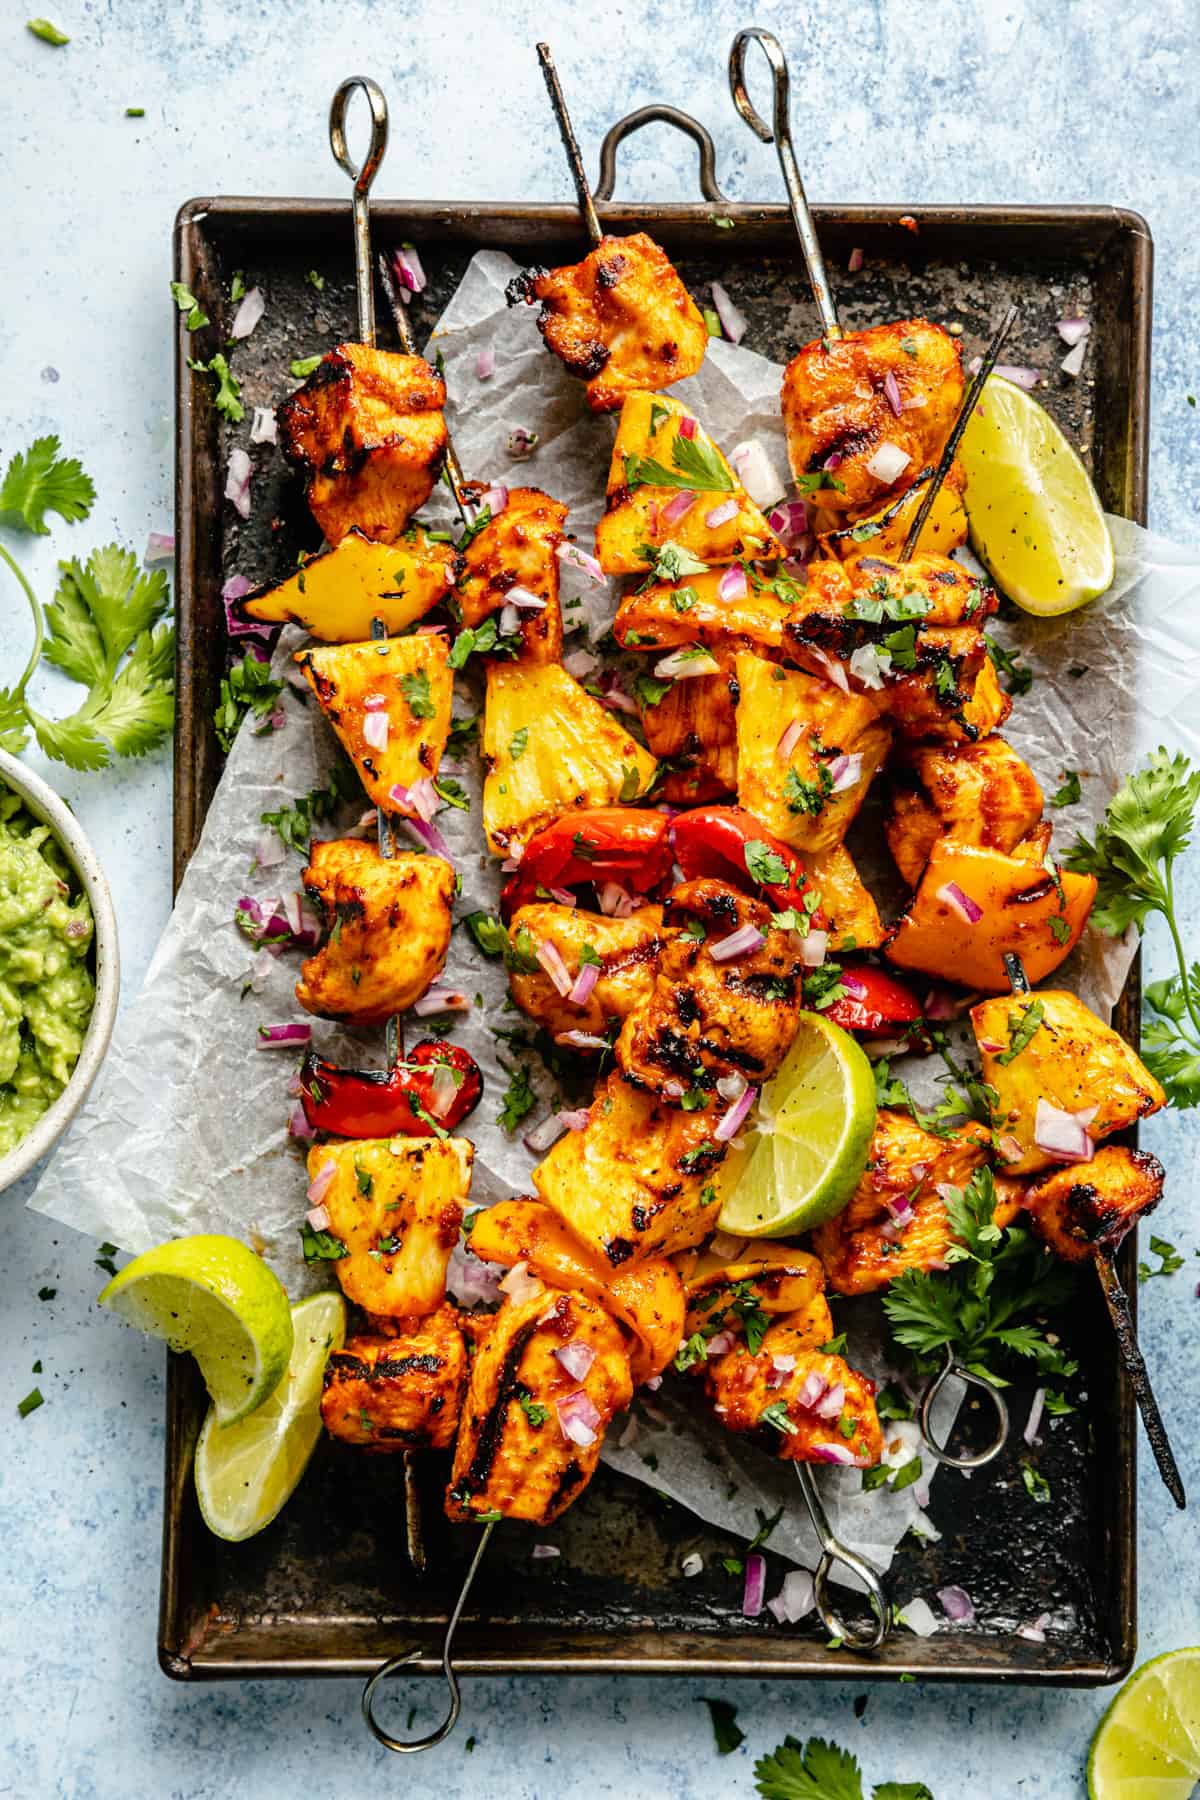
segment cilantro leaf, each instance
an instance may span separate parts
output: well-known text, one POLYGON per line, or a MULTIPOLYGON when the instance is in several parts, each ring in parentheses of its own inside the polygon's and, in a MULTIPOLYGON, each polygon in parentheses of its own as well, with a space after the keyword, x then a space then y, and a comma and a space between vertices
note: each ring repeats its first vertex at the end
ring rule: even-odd
POLYGON ((672 689, 675 683, 668 679, 660 679, 642 674, 638 674, 633 682, 637 699, 644 710, 657 706, 672 689))
POLYGON ((497 1119, 503 1130, 512 1132, 536 1105, 536 1095, 530 1083, 528 1068, 521 1063, 511 1068, 501 1062, 510 1078, 497 1119))
POLYGON ((736 1707, 724 1699, 702 1697, 709 1710, 717 1752, 723 1756, 733 1753, 745 1740, 745 1734, 736 1724, 736 1707))
POLYGON ((127 649, 163 615, 167 605, 167 577, 164 570, 139 572, 135 555, 111 543, 94 551, 83 566, 75 559, 60 564, 60 582, 53 601, 44 609, 49 637, 44 654, 46 659, 76 680, 89 686, 113 678, 118 662, 127 649))
POLYGON ((985 632, 986 648, 999 673, 1004 677, 1006 690, 1009 694, 1018 696, 1030 691, 1034 678, 1032 669, 1020 662, 1018 654, 1008 650, 985 632))
POLYGON ((716 447, 698 435, 689 439, 677 431, 671 443, 671 468, 653 458, 628 455, 625 459, 626 484, 631 490, 643 484, 699 492, 733 492, 735 485, 733 477, 716 447))
POLYGON ((66 46, 70 42, 70 38, 48 19, 38 17, 27 21, 26 28, 30 33, 42 41, 54 47, 66 46))
POLYGON ((786 882, 788 877, 788 868, 782 857, 762 840, 748 840, 743 847, 743 855, 746 868, 752 879, 763 885, 777 885, 786 882))
POLYGON ((1008 1066, 1028 1047, 1043 1022, 1045 1007, 1040 1001, 1034 1001, 1008 1015, 1009 1042, 1007 1048, 997 1055, 997 1063, 1002 1066, 1008 1066))
POLYGON ((674 582, 695 574, 706 573, 707 566, 681 545, 668 539, 660 545, 640 544, 636 547, 637 554, 651 565, 651 578, 663 582, 674 582))
POLYGON ((874 1786, 871 1800, 934 1800, 931 1790, 923 1783, 897 1783, 890 1782, 874 1786))
POLYGON ((104 740, 80 712, 60 721, 50 720, 30 709, 28 715, 32 723, 39 746, 46 755, 79 771, 93 771, 105 767, 109 759, 109 749, 104 740))
POLYGON ((351 789, 351 778, 336 764, 330 773, 328 785, 324 788, 315 788, 294 801, 260 815, 260 822, 273 827, 286 848, 307 853, 314 823, 330 818, 351 789))
POLYGON ((400 685, 406 699, 411 716, 415 719, 429 719, 436 716, 436 707, 431 696, 429 677, 425 670, 418 670, 400 676, 400 685))
POLYGON ((863 1800, 862 1778, 859 1763, 850 1753, 820 1738, 811 1738, 802 1746, 799 1740, 789 1734, 771 1754, 760 1759, 755 1767, 756 1784, 763 1800, 863 1800))
POLYGON ((233 374, 224 353, 216 352, 207 363, 192 358, 188 358, 188 365, 194 372, 211 374, 216 378, 217 386, 214 403, 218 411, 232 422, 241 422, 245 416, 245 410, 240 397, 241 391, 240 383, 233 374))
POLYGON ((1061 808, 1079 802, 1081 798, 1081 786, 1079 774, 1074 770, 1062 770, 1062 783, 1051 798, 1050 803, 1054 808, 1061 808))
POLYGON ((0 686, 0 747, 12 754, 19 754, 25 747, 28 741, 28 720, 23 699, 19 693, 0 686))
POLYGON ((250 714, 267 721, 283 691, 284 683, 272 677, 269 663, 248 651, 239 661, 234 662, 221 682, 219 702, 214 712, 214 725, 221 748, 228 754, 243 719, 250 714))
POLYGON ((294 359, 290 365, 290 372, 293 378, 303 381, 309 377, 320 365, 323 359, 323 353, 317 353, 306 358, 294 359))
POLYGON ((209 324, 210 320, 189 288, 181 282, 171 281, 170 291, 179 311, 187 315, 185 321, 187 330, 193 331, 209 324))
POLYGON ((0 524, 16 530, 45 536, 50 531, 44 520, 46 512, 54 512, 68 522, 81 520, 89 516, 95 496, 94 484, 76 459, 59 457, 60 441, 56 434, 37 438, 26 452, 13 454, 0 487, 0 524))

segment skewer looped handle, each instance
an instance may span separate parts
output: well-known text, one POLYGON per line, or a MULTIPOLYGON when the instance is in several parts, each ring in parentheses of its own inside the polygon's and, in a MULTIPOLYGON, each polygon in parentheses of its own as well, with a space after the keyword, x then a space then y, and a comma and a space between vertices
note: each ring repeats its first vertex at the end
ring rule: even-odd
POLYGON ((732 97, 738 113, 764 143, 774 143, 784 179, 790 207, 822 325, 823 336, 835 341, 844 336, 837 314, 816 229, 807 200, 792 141, 790 123, 790 80, 786 57, 776 36, 763 28, 752 27, 741 30, 734 39, 729 58, 729 74, 732 97), (773 125, 769 127, 751 103, 745 81, 745 51, 751 42, 759 43, 771 67, 773 79, 773 125))
POLYGON ((872 1563, 844 1544, 834 1534, 811 1468, 797 1461, 793 1465, 811 1521, 821 1547, 821 1554, 814 1577, 814 1602, 823 1624, 829 1633, 853 1650, 874 1651, 882 1646, 891 1631, 891 1606, 880 1572, 872 1563), (867 1589, 874 1616, 870 1625, 861 1630, 846 1623, 831 1600, 828 1586, 834 1564, 839 1562, 853 1572, 867 1589))
POLYGON ((461 1712, 461 1691, 452 1660, 453 1639, 474 1579, 488 1544, 495 1521, 491 1520, 483 1530, 447 1625, 443 1641, 441 1664, 450 1698, 447 1714, 433 1732, 414 1740, 401 1740, 390 1735, 379 1723, 374 1714, 375 1694, 381 1683, 399 1669, 421 1659, 423 1651, 415 1648, 388 1659, 369 1677, 363 1689, 361 1704, 364 1719, 373 1736, 389 1750, 399 1753, 414 1753, 431 1749, 445 1739, 455 1727, 461 1712))
POLYGON ((1000 1390, 979 1376, 970 1372, 956 1362, 951 1351, 947 1347, 942 1367, 926 1386, 919 1403, 918 1420, 924 1444, 936 1461, 946 1466, 962 1470, 972 1470, 986 1465, 998 1455, 1007 1441, 1010 1425, 1007 1404, 1000 1390), (993 1405, 997 1416, 997 1433, 981 1451, 972 1455, 956 1456, 934 1439, 932 1427, 932 1410, 944 1384, 953 1375, 969 1387, 973 1387, 986 1394, 993 1405))
POLYGON ((717 183, 714 142, 708 130, 690 114, 666 103, 653 103, 639 108, 618 121, 610 128, 601 145, 599 179, 593 191, 594 199, 609 203, 614 197, 618 147, 633 133, 652 123, 668 123, 696 143, 699 155, 698 181, 702 197, 716 204, 725 204, 728 200, 717 183))
POLYGON ((352 75, 340 84, 331 103, 329 125, 330 144, 336 163, 354 183, 353 207, 359 340, 370 347, 376 342, 369 217, 369 191, 386 151, 388 139, 388 109, 382 90, 370 77, 352 75), (366 95, 371 114, 371 134, 367 152, 361 167, 356 167, 349 153, 345 129, 347 105, 352 94, 359 89, 366 95))

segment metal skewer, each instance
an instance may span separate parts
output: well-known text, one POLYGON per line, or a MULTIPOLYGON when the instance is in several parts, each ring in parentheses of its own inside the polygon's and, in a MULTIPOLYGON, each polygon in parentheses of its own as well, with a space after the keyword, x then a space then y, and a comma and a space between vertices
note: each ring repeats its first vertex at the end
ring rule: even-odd
MULTIPOLYGON (((359 342, 374 348, 376 341, 369 208, 369 191, 386 152, 388 137, 388 107, 381 88, 367 76, 352 76, 340 84, 331 103, 329 125, 330 144, 336 162, 354 183, 353 200, 354 249, 359 342), (349 153, 345 131, 346 110, 352 94, 361 88, 370 107, 371 131, 367 153, 360 168, 356 168, 349 153)), ((411 1451, 404 1451, 403 1462, 407 1554, 416 1573, 424 1573, 426 1563, 420 1496, 416 1480, 415 1457, 411 1451)), ((397 1014, 387 1019, 385 1039, 387 1068, 393 1067, 402 1052, 402 1022, 397 1014)), ((376 808, 379 855, 388 860, 396 853, 393 827, 382 806, 376 808)), ((387 640, 387 629, 382 618, 372 619, 372 639, 387 640)))
POLYGON ((593 245, 599 245, 603 236, 579 146, 573 129, 551 50, 546 42, 538 42, 537 53, 575 185, 580 210, 585 226, 593 245))
MULTIPOLYGON (((386 254, 380 251, 377 261, 379 273, 403 352, 410 355, 417 354, 411 332, 407 309, 401 298, 396 281, 386 254)), ((457 508, 464 524, 472 523, 474 514, 463 494, 466 478, 451 437, 447 431, 444 462, 457 508)))
POLYGON ((880 1572, 875 1565, 839 1540, 832 1529, 811 1466, 796 1461, 793 1466, 809 1516, 821 1547, 821 1554, 814 1576, 814 1603, 824 1626, 830 1635, 854 1650, 877 1651, 886 1640, 892 1628, 891 1604, 880 1572), (829 1598, 828 1583, 835 1562, 843 1563, 866 1587, 874 1616, 873 1621, 863 1630, 848 1626, 829 1598))
POLYGON ((786 188, 790 211, 797 231, 815 301, 821 320, 823 337, 835 342, 845 335, 839 322, 817 233, 806 196, 792 141, 790 122, 790 79, 786 58, 777 37, 765 29, 754 27, 741 30, 733 41, 729 61, 730 90, 737 111, 762 142, 775 145, 786 188), (750 42, 759 43, 771 67, 773 80, 773 126, 768 126, 755 109, 745 86, 745 54, 750 42))

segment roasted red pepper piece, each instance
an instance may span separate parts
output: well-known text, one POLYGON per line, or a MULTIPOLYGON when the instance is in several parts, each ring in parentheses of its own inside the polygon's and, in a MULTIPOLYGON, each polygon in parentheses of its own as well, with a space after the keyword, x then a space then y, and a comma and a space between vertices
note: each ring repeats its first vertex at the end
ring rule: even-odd
MULTIPOLYGON (((673 845, 676 859, 687 880, 705 877, 716 878, 747 891, 760 893, 777 911, 806 910, 806 897, 814 893, 798 853, 766 830, 755 816, 741 807, 713 805, 680 813, 673 822, 673 845), (771 859, 776 859, 784 865, 785 877, 777 882, 761 879, 762 868, 771 866, 771 859), (763 847, 751 850, 748 864, 747 846, 763 847)), ((814 926, 820 928, 824 922, 818 909, 812 916, 814 926)))
POLYGON ((397 1135, 434 1136, 438 1129, 451 1133, 473 1110, 482 1095, 482 1076, 476 1061, 462 1048, 434 1038, 419 1042, 402 1062, 387 1070, 363 1071, 342 1069, 308 1051, 300 1071, 301 1102, 310 1127, 340 1137, 369 1139, 397 1135), (434 1069, 439 1064, 448 1066, 461 1078, 449 1107, 438 1116, 432 1110, 434 1069))
POLYGON ((913 992, 891 975, 875 965, 865 964, 849 965, 843 964, 839 982, 849 991, 821 1009, 825 1017, 847 1030, 871 1035, 902 1036, 922 1019, 922 1007, 913 992))
POLYGON ((632 893, 646 894, 668 877, 674 860, 669 840, 669 816, 657 811, 616 806, 595 808, 565 815, 534 835, 526 846, 518 868, 505 886, 501 898, 502 917, 507 921, 518 908, 538 897, 538 889, 568 888, 584 883, 616 882, 632 893))

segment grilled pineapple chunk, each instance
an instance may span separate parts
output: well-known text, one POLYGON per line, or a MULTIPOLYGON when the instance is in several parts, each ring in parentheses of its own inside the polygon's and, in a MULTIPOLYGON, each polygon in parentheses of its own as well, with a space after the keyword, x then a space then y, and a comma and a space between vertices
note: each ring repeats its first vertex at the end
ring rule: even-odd
POLYGON ((884 942, 886 933, 873 898, 862 882, 848 851, 842 843, 828 850, 806 857, 807 873, 821 896, 821 906, 828 923, 829 949, 833 951, 874 949, 884 942))
POLYGON ((994 1110, 999 1131, 1012 1135, 1023 1151, 1020 1159, 1007 1163, 1008 1174, 1026 1174, 1052 1166, 1056 1159, 1038 1147, 1036 1140, 1038 1107, 1040 1099, 1062 1112, 1073 1113, 1096 1109, 1085 1129, 1093 1139, 1103 1138, 1162 1108, 1166 1093, 1126 1042, 1068 991, 1040 989, 1035 994, 998 997, 981 1002, 971 1010, 972 1025, 980 1048, 983 1080, 993 1086, 998 1097, 994 1110), (1012 1054, 1014 1041, 1028 1040, 1012 1054))
POLYGON ((654 583, 631 590, 620 602, 612 629, 621 646, 632 649, 684 646, 695 641, 711 647, 724 646, 730 638, 743 638, 763 649, 780 649, 784 640, 784 626, 802 591, 789 577, 777 575, 771 565, 748 565, 744 568, 706 570, 679 581, 654 583))
MULTIPOLYGON (((847 564, 868 557, 899 559, 931 478, 929 471, 898 499, 890 501, 880 510, 866 513, 847 525, 840 514, 818 512, 813 524, 823 553, 847 564)), ((945 556, 968 540, 968 522, 962 496, 967 482, 963 465, 955 459, 936 497, 913 554, 935 553, 945 556)))
POLYGON ((760 556, 785 556, 787 551, 737 480, 717 445, 677 400, 648 392, 631 393, 623 405, 607 485, 607 512, 596 528, 596 554, 605 573, 612 575, 658 569, 660 576, 668 572, 671 545, 709 566, 760 556), (680 502, 684 489, 695 494, 691 505, 663 523, 662 510, 680 502), (732 502, 732 515, 713 525, 708 521, 732 502))
POLYGON ((585 1243, 600 1251, 613 1267, 650 1255, 672 1255, 702 1241, 711 1231, 721 1204, 709 1177, 723 1159, 725 1147, 712 1138, 710 1117, 657 1103, 654 1096, 634 1088, 615 1073, 598 1090, 585 1127, 559 1140, 531 1176, 537 1192, 585 1243))
POLYGON ((888 751, 892 733, 870 702, 800 670, 784 669, 746 652, 735 657, 737 691, 737 803, 760 819, 774 835, 800 849, 823 853, 841 843, 888 751), (794 725, 801 728, 784 759, 778 752, 781 740, 794 725))
POLYGON ((436 775, 450 729, 453 677, 448 665, 449 645, 443 634, 432 634, 303 650, 295 658, 356 769, 373 804, 394 812, 412 812, 404 796, 417 781, 436 775), (367 733, 384 738, 382 749, 367 733))
POLYGON ((463 571, 457 584, 463 624, 473 629, 506 604, 513 590, 521 590, 546 602, 540 610, 521 610, 522 659, 528 662, 553 662, 561 660, 563 631, 559 592, 559 561, 556 548, 563 540, 568 507, 535 488, 511 488, 505 506, 471 540, 463 554, 463 571))
POLYGON ((450 938, 455 872, 442 856, 399 854, 385 860, 374 842, 348 839, 315 842, 302 877, 306 893, 318 906, 329 931, 321 948, 303 964, 295 995, 308 1013, 347 1020, 360 1027, 378 1024, 411 1006, 427 989, 443 967, 450 938))
POLYGON ((378 543, 353 528, 335 548, 307 559, 292 576, 277 585, 248 595, 232 605, 234 616, 246 621, 297 624, 325 643, 350 643, 371 637, 373 620, 380 618, 389 634, 399 633, 429 612, 451 590, 459 560, 452 545, 429 542, 420 528, 412 527, 394 544, 378 543))
POLYGON ((611 714, 559 665, 522 662, 494 664, 488 670, 482 749, 488 768, 483 791, 483 822, 490 849, 502 858, 564 812, 634 800, 647 790, 655 775, 658 762, 625 731, 611 714))
POLYGON ((311 1183, 332 1163, 333 1171, 319 1201, 329 1218, 328 1233, 345 1251, 333 1264, 346 1297, 372 1314, 394 1317, 423 1316, 438 1310, 445 1298, 445 1271, 460 1230, 471 1178, 474 1149, 468 1138, 400 1138, 338 1141, 311 1148, 306 1162, 311 1183))

